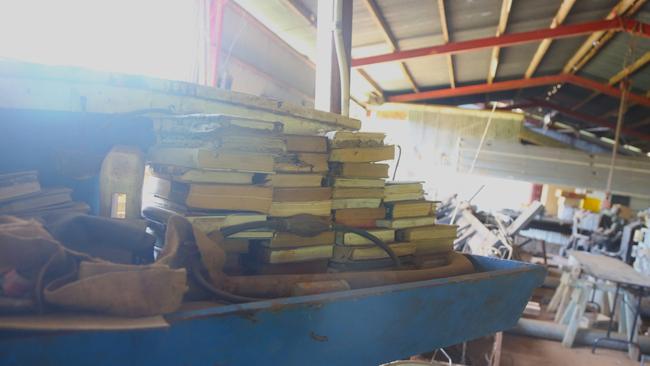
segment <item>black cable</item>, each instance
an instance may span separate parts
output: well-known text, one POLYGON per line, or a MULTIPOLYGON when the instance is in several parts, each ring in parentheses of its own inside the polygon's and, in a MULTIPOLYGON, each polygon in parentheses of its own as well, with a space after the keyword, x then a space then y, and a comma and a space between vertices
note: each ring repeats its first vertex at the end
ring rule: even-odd
POLYGON ((399 258, 392 249, 385 243, 374 235, 364 230, 343 225, 334 223, 333 227, 335 231, 348 232, 356 234, 365 238, 371 241, 378 247, 384 250, 389 256, 393 260, 395 267, 399 268, 402 266, 399 258))
POLYGON ((397 171, 400 163, 402 153, 402 149, 400 145, 396 145, 398 149, 398 155, 395 167, 392 178, 393 182, 395 180, 397 171))

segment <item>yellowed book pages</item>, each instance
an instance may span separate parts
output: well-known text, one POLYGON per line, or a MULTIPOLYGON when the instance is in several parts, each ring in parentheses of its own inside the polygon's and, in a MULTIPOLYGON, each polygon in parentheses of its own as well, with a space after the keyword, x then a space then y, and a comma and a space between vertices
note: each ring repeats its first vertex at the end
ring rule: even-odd
POLYGON ((403 201, 424 200, 424 191, 413 193, 414 192, 401 193, 384 193, 384 202, 394 202, 403 201))
POLYGON ((378 208, 381 204, 381 199, 369 198, 346 198, 342 199, 332 199, 332 209, 338 210, 339 209, 362 208, 378 208))
POLYGON ((254 173, 250 173, 229 171, 205 170, 201 169, 185 169, 182 171, 166 170, 153 173, 156 174, 155 175, 176 181, 187 183, 206 183, 229 184, 252 184, 254 173))
POLYGON ((411 218, 393 219, 377 220, 376 223, 378 227, 381 227, 397 229, 416 227, 431 225, 435 225, 435 217, 431 216, 429 217, 421 217, 411 218))
POLYGON ((410 242, 416 245, 416 255, 421 255, 438 254, 447 253, 453 251, 453 244, 456 237, 451 237, 447 238, 441 238, 421 240, 410 242))
POLYGON ((443 238, 456 237, 458 226, 454 225, 437 224, 437 225, 409 228, 398 231, 397 236, 399 240, 412 241, 432 239, 443 238))
POLYGON ((394 159, 394 146, 390 145, 390 146, 359 148, 348 148, 334 149, 330 151, 329 161, 334 162, 350 162, 357 163, 382 161, 394 159))
POLYGON ((323 175, 317 174, 298 174, 280 173, 275 174, 267 175, 267 180, 266 185, 271 186, 277 188, 287 188, 310 187, 321 187, 323 178, 323 175))
POLYGON ((333 252, 333 245, 323 245, 319 246, 308 246, 299 248, 281 249, 276 249, 261 247, 257 253, 257 258, 266 263, 287 263, 300 262, 321 259, 326 259, 331 257, 333 252))
MULTIPOLYGON (((368 260, 389 258, 388 254, 382 249, 378 247, 364 248, 358 248, 347 246, 336 245, 334 247, 332 259, 339 262, 361 260, 368 260)), ((415 253, 416 247, 413 243, 394 243, 388 245, 398 257, 412 255, 415 253)))
POLYGON ((287 151, 294 152, 303 152, 326 153, 328 150, 327 137, 321 136, 288 135, 284 135, 286 146, 287 151))
POLYGON ((329 155, 326 153, 288 153, 275 157, 274 168, 274 172, 291 173, 327 173, 329 168, 328 165, 328 159, 329 155))
POLYGON ((383 187, 379 188, 351 188, 337 187, 332 190, 332 198, 372 198, 381 199, 384 195, 384 191, 383 187))
POLYGON ((389 176, 388 172, 389 168, 389 164, 377 163, 332 163, 330 170, 332 175, 335 176, 351 178, 388 178, 389 176))
POLYGON ((266 215, 254 214, 232 214, 228 215, 221 215, 199 216, 186 216, 186 219, 195 227, 206 234, 226 227, 250 222, 263 221, 267 219, 266 215))
POLYGON ((335 233, 332 231, 327 231, 312 237, 302 237, 298 235, 284 232, 277 232, 271 240, 262 241, 261 245, 272 248, 291 248, 308 246, 329 245, 333 245, 335 241, 335 233))
POLYGON ((431 216, 435 210, 435 206, 434 202, 422 200, 417 200, 413 201, 403 201, 388 203, 386 203, 387 211, 387 217, 392 218, 421 217, 422 216, 431 216))
POLYGON ((327 200, 325 201, 297 202, 272 202, 269 213, 270 216, 281 217, 286 217, 301 214, 309 214, 319 216, 329 216, 332 208, 332 200, 327 200))
POLYGON ((380 179, 373 179, 351 178, 341 178, 335 177, 331 179, 331 183, 333 187, 338 188, 384 188, 384 180, 380 179))
POLYGON ((333 148, 356 147, 374 147, 383 146, 385 135, 384 133, 370 132, 361 132, 339 131, 338 131, 327 134, 330 139, 330 146, 333 148))
POLYGON ((423 182, 404 182, 386 181, 385 184, 385 190, 386 194, 416 193, 423 191, 423 182))
MULTIPOLYGON (((370 245, 374 243, 366 238, 354 233, 336 232, 336 243, 340 245, 347 245, 351 246, 358 245, 370 245)), ((386 243, 390 243, 395 241, 395 230, 389 229, 369 229, 368 232, 381 240, 386 243)))
POLYGON ((273 172, 274 160, 273 156, 268 154, 228 151, 219 149, 213 150, 198 148, 155 147, 154 147, 149 150, 149 158, 152 163, 157 164, 163 164, 180 166, 190 168, 206 169, 231 170, 246 172, 252 172, 269 173, 273 172))

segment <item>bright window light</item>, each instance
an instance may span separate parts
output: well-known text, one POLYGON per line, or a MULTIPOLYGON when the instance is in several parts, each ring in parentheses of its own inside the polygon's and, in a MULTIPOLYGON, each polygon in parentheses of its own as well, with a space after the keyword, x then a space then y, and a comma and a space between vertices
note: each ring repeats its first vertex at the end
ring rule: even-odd
POLYGON ((45 1, 5 0, 0 2, 0 58, 56 65, 79 66, 98 70, 151 76, 177 80, 199 81, 199 62, 206 62, 202 53, 207 44, 205 40, 206 12, 204 0, 67 0, 45 1))
POLYGON ((615 145, 615 141, 612 139, 605 137, 600 137, 600 140, 613 145, 614 143, 615 145))

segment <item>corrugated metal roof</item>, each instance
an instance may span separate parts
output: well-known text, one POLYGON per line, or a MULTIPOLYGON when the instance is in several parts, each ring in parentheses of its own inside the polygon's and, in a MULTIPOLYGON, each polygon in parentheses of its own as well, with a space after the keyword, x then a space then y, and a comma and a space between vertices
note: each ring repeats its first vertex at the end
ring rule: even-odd
MULTIPOLYGON (((405 50, 437 45, 444 43, 437 4, 436 0, 375 0, 390 29, 397 39, 400 49, 405 50)), ((494 36, 499 22, 502 0, 445 0, 445 4, 450 38, 454 42, 494 36)), ((386 53, 390 51, 382 32, 369 10, 365 0, 354 0, 353 12, 352 54, 354 58, 386 53)), ((515 33, 548 28, 563 0, 513 0, 505 33, 515 33)), ((629 46, 630 35, 620 34, 614 37, 596 56, 579 71, 579 75, 603 82, 621 70, 625 53, 629 46)), ((448 64, 444 56, 431 56, 405 61, 407 66, 421 90, 449 88, 448 64)), ((522 79, 540 42, 535 42, 501 49, 495 81, 522 79)), ((485 83, 488 75, 491 50, 485 49, 452 56, 457 85, 485 83)), ((558 74, 588 36, 581 36, 554 40, 535 72, 535 76, 558 74)), ((411 86, 396 62, 363 67, 387 95, 412 92, 411 86)), ((603 19, 620 0, 577 0, 563 24, 574 24, 603 19)), ((542 87, 478 96, 471 96, 434 101, 438 103, 464 102, 471 100, 521 99, 528 96, 544 98, 550 87, 542 87)), ((577 105, 593 92, 570 85, 566 85, 551 99, 569 106, 577 105)), ((600 95, 580 110, 595 115, 604 114, 605 118, 613 119, 609 112, 617 107, 618 99, 600 95)), ((637 92, 647 91, 650 85, 650 66, 646 66, 635 73, 631 79, 637 92)), ((371 85, 355 74, 352 88, 355 93, 372 92, 371 85)), ((650 40, 636 40, 635 52, 636 58, 650 50, 650 40)), ((635 16, 640 21, 650 23, 650 2, 647 2, 635 16)), ((648 111, 646 107, 632 107, 628 113, 634 118, 648 111)), ((316 12, 317 0, 301 0, 306 7, 316 12)), ((265 0, 236 0, 264 4, 265 0)), ((285 12, 284 18, 296 17, 294 13, 285 12)), ((292 20, 286 19, 285 29, 290 27, 292 20)), ((276 16, 281 17, 282 12, 275 12, 276 16)), ((295 31, 302 32, 302 28, 298 27, 295 31)), ((650 123, 645 128, 650 129, 650 123)))

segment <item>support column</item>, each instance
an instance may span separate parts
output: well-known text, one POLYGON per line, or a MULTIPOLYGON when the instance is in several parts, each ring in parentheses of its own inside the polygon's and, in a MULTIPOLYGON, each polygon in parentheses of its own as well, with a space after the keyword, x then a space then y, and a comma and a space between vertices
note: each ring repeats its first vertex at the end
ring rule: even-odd
MULTIPOLYGON (((329 0, 325 1, 318 1, 317 20, 317 48, 316 71, 315 94, 315 109, 336 113, 341 113, 341 88, 339 68, 334 41, 334 29, 335 9, 334 4, 336 0, 329 0)), ((342 20, 341 24, 343 33, 343 42, 349 69, 351 60, 351 43, 353 3, 351 0, 338 0, 342 2, 342 20)), ((344 87, 349 90, 349 84, 344 87)))
POLYGON ((210 86, 219 87, 219 83, 220 69, 219 71, 221 44, 222 39, 223 21, 224 9, 228 1, 229 0, 211 0, 210 5, 209 22, 209 29, 210 53, 209 58, 210 86))

